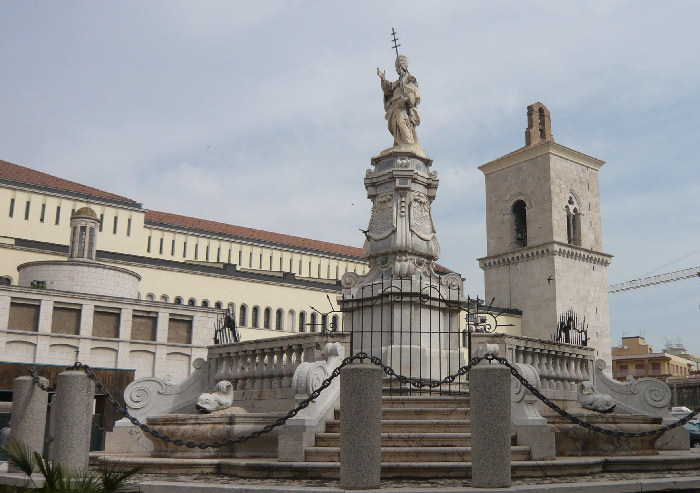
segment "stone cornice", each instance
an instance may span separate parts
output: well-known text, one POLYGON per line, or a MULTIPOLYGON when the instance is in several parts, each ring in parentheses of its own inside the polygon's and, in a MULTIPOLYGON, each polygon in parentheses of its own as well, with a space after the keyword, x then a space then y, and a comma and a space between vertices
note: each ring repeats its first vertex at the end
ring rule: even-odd
POLYGON ((605 253, 591 250, 560 242, 551 242, 523 248, 501 254, 479 258, 478 260, 480 268, 484 270, 492 268, 497 268, 516 263, 529 261, 550 256, 560 256, 583 262, 590 263, 607 267, 610 263, 613 256, 605 253))
POLYGON ((532 146, 524 147, 490 162, 484 164, 478 167, 485 175, 501 170, 520 163, 547 154, 551 154, 556 155, 581 165, 595 170, 599 170, 605 162, 572 149, 553 142, 541 142, 532 146))

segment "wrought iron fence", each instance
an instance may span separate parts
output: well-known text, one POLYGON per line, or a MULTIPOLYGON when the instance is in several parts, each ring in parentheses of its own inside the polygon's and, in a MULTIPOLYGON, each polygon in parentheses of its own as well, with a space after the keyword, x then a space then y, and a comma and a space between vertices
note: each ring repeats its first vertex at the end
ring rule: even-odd
MULTIPOLYGON (((345 290, 341 299, 341 310, 343 314, 343 331, 352 333, 351 354, 366 353, 379 359, 398 373, 429 382, 441 380, 448 375, 453 374, 466 363, 466 352, 462 351, 460 317, 466 306, 461 287, 444 283, 440 276, 417 278, 380 277, 376 282, 360 286, 350 294, 345 290)), ((403 394, 415 392, 462 393, 466 391, 466 379, 460 378, 446 387, 418 389, 399 382, 394 377, 385 377, 384 392, 390 394, 403 394)))

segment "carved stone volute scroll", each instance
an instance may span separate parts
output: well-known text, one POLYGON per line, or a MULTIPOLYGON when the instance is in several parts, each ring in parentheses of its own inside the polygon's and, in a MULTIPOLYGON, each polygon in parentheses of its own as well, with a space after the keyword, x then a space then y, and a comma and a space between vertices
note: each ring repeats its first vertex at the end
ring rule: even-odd
POLYGON ((142 421, 149 416, 171 413, 195 403, 200 395, 205 391, 209 375, 207 362, 203 359, 197 358, 193 363, 194 370, 187 379, 174 385, 168 380, 152 377, 148 377, 137 379, 126 387, 124 394, 126 406, 131 415, 142 421))
POLYGON ((661 417, 665 423, 678 420, 672 416, 668 410, 672 395, 671 389, 665 382, 651 378, 644 378, 623 382, 614 380, 604 373, 606 366, 605 360, 598 359, 594 366, 595 375, 594 385, 597 392, 610 395, 616 404, 616 409, 624 412, 653 417, 661 417))
POLYGON ((312 362, 303 362, 297 368, 293 376, 292 383, 292 388, 296 389, 297 399, 304 398, 319 388, 323 381, 330 376, 333 371, 340 363, 345 356, 345 349, 339 342, 325 344, 323 351, 326 360, 320 360, 312 362))
MULTIPOLYGON (((514 425, 547 425, 546 419, 542 417, 535 406, 536 406, 538 398, 528 391, 520 381, 514 377, 511 377, 511 420, 514 425)), ((535 367, 529 364, 517 363, 512 363, 521 375, 534 387, 539 391, 541 387, 539 373, 535 367)))

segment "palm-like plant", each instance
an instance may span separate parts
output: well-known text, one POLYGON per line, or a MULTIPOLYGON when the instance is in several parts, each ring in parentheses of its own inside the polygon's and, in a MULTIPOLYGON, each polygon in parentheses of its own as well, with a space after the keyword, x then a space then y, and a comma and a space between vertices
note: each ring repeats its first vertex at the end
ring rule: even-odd
POLYGON ((119 463, 111 464, 104 463, 98 474, 85 473, 77 476, 66 473, 60 465, 46 459, 36 452, 32 452, 30 448, 21 442, 11 441, 6 447, 2 449, 11 465, 26 474, 28 478, 25 488, 0 485, 0 493, 11 492, 15 493, 36 491, 66 493, 110 493, 120 491, 132 477, 141 471, 142 467, 138 466, 128 469, 123 468, 119 463), (45 480, 43 487, 38 490, 31 476, 35 468, 39 469, 45 480))

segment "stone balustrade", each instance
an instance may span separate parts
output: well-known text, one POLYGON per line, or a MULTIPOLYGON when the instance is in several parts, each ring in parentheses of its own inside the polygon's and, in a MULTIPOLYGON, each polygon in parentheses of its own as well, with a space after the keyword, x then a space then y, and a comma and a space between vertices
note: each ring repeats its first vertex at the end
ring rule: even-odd
POLYGON ((242 407, 251 412, 286 411, 294 407, 296 397, 307 395, 317 388, 333 369, 326 364, 330 358, 338 355, 337 342, 346 348, 345 354, 349 353, 350 334, 338 333, 331 336, 317 333, 308 333, 209 347, 210 389, 223 380, 231 381, 234 392, 234 405, 242 407))
POLYGON ((510 362, 532 365, 540 374, 542 394, 557 400, 576 401, 576 391, 578 383, 593 380, 593 364, 595 356, 595 348, 585 347, 533 338, 497 333, 472 333, 472 348, 477 348, 483 344, 497 344, 499 348, 499 354, 506 357, 510 362))

